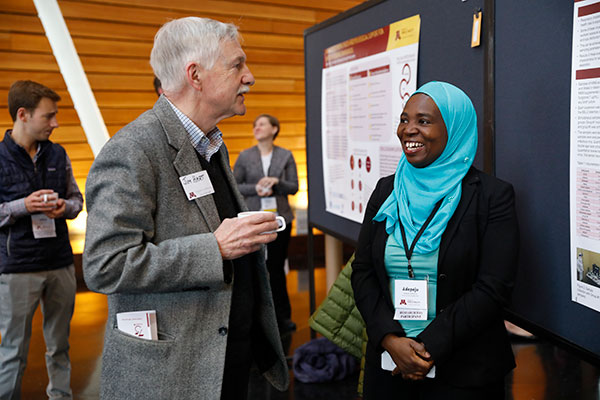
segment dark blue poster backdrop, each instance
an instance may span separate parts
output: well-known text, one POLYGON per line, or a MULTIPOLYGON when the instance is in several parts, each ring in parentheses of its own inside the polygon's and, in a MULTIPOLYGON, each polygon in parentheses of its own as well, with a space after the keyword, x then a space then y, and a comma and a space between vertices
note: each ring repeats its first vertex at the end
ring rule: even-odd
POLYGON ((310 224, 346 242, 355 243, 361 225, 327 212, 325 208, 321 145, 321 78, 324 50, 330 46, 416 14, 421 14, 421 24, 417 86, 432 80, 444 80, 461 87, 471 98, 477 111, 480 137, 476 166, 495 166, 495 175, 515 185, 521 236, 521 248, 518 278, 509 312, 510 318, 539 335, 551 338, 580 352, 596 363, 600 363, 600 313, 571 301, 571 279, 569 253, 569 154, 570 94, 573 0, 484 0, 373 0, 305 31, 306 127, 309 204, 308 216, 310 224), (492 85, 487 86, 487 103, 493 111, 488 125, 494 127, 491 152, 483 155, 485 66, 494 65, 492 85), (489 32, 491 24, 484 24, 482 32, 482 47, 470 48, 473 13, 479 9, 493 16, 494 29, 489 32), (491 52, 487 60, 484 51, 484 35, 491 33, 491 52))
POLYGON ((521 237, 521 247, 517 285, 514 292, 512 311, 534 328, 539 327, 596 358, 597 363, 600 359, 600 313, 571 301, 571 279, 569 201, 570 115, 572 39, 574 0, 540 0, 534 1, 504 0, 497 3, 495 36, 496 48, 495 122, 496 130, 496 176, 513 183, 516 191, 521 237))
MULTIPOLYGON (((473 17, 474 11, 483 7, 483 0, 471 0, 464 2, 460 0, 390 0, 368 2, 343 15, 343 19, 326 22, 305 31, 306 124, 307 136, 307 165, 309 206, 308 213, 309 222, 314 226, 347 242, 354 243, 358 237, 360 224, 332 214, 325 211, 325 200, 321 143, 321 93, 323 54, 325 48, 417 14, 421 17, 417 86, 432 80, 448 81, 460 87, 467 92, 473 101, 478 112, 480 135, 482 131, 483 93, 483 50, 482 46, 474 48, 470 48, 473 17)), ((474 162, 481 164, 480 158, 474 162)), ((479 145, 481 151, 481 139, 479 145)))

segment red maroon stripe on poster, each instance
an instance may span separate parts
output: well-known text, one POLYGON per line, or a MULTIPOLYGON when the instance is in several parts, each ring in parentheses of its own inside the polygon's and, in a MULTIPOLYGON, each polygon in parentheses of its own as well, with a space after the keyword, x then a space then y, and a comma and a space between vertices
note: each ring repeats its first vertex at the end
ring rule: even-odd
POLYGON ((390 67, 389 65, 386 65, 370 69, 369 72, 371 76, 378 75, 384 73, 389 73, 390 71, 390 67))
POLYGON ((600 68, 592 68, 594 69, 577 70, 576 73, 576 80, 583 79, 600 78, 600 68))
POLYGON ((389 26, 384 27, 368 33, 348 40, 326 49, 324 53, 323 68, 326 68, 359 59, 386 51, 389 37, 389 26))
POLYGON ((600 12, 600 2, 598 3, 597 3, 582 7, 579 8, 578 13, 578 17, 581 17, 593 14, 598 13, 600 12))
POLYGON ((368 75, 368 71, 365 70, 363 71, 352 73, 350 75, 350 80, 353 80, 362 78, 366 78, 368 75))

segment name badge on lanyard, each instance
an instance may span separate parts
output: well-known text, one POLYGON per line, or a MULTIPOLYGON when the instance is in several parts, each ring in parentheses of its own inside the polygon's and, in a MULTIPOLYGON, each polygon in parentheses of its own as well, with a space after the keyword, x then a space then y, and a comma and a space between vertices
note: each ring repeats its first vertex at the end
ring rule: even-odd
POLYGON ((200 171, 179 178, 187 197, 189 201, 214 193, 214 189, 211 182, 209 177, 207 171, 200 171))
POLYGON ((427 280, 415 279, 394 279, 394 303, 395 311, 394 320, 427 320, 428 314, 428 291, 427 280))
POLYGON ((417 242, 441 206, 443 199, 442 197, 436 204, 431 213, 415 236, 409 248, 406 235, 402 222, 399 220, 401 234, 406 257, 408 262, 407 266, 409 279, 394 279, 394 296, 395 320, 427 320, 428 314, 428 280, 416 279, 412 265, 412 255, 417 242))

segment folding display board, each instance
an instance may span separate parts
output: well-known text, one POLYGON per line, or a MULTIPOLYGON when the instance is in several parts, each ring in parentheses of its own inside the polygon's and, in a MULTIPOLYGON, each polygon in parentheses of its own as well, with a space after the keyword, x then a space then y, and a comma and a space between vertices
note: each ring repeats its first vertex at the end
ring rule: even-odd
MULTIPOLYGON (((460 87, 469 94, 477 110, 480 134, 483 132, 483 93, 484 53, 483 46, 471 48, 471 38, 473 15, 475 11, 482 9, 482 1, 470 0, 464 3, 460 0, 444 1, 403 0, 405 1, 370 1, 333 19, 309 29, 305 33, 305 52, 307 159, 309 194, 309 222, 314 226, 343 240, 352 243, 356 241, 360 227, 359 223, 335 215, 326 211, 324 186, 321 129, 321 93, 324 50, 331 46, 415 15, 419 15, 421 20, 420 31, 417 86, 432 80, 438 80, 450 82, 460 87)), ((480 137, 477 164, 481 165, 483 142, 480 137)))
POLYGON ((569 249, 569 177, 570 89, 573 16, 573 0, 505 0, 497 2, 490 0, 372 0, 305 31, 306 127, 309 206, 308 211, 309 225, 355 245, 361 224, 326 211, 322 147, 322 79, 325 49, 414 15, 420 15, 420 30, 417 87, 431 80, 447 81, 463 89, 472 99, 478 115, 479 143, 475 166, 513 184, 516 192, 521 238, 518 280, 508 314, 510 319, 539 335, 550 338, 580 352, 593 362, 600 362, 600 313, 571 301, 571 275, 569 249), (473 17, 480 10, 483 14, 481 46, 471 47, 473 17))
POLYGON ((594 363, 600 363, 600 313, 571 301, 569 196, 571 69, 574 1, 570 0, 538 0, 534 1, 504 0, 496 3, 495 36, 495 72, 495 139, 496 175, 515 186, 521 241, 517 285, 514 291, 511 311, 521 325, 541 334, 549 336, 582 352, 594 363))

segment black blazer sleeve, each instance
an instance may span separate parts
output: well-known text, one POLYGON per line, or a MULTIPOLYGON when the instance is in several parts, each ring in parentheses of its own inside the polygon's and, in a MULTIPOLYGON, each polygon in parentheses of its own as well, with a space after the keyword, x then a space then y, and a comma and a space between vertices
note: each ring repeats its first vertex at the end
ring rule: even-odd
POLYGON ((456 357, 462 348, 468 348, 473 341, 482 342, 481 346, 497 346, 504 327, 494 329, 493 325, 501 322, 502 308, 507 305, 514 283, 517 263, 519 236, 514 197, 514 191, 511 185, 477 171, 477 178, 463 184, 463 196, 474 190, 473 199, 465 199, 469 204, 463 214, 459 208, 449 223, 442 240, 441 251, 443 246, 447 246, 446 252, 438 265, 438 287, 437 316, 418 337, 425 345, 437 364, 442 364, 451 357, 456 357), (474 189, 467 187, 473 185, 474 189))
POLYGON ((351 280, 356 304, 366 324, 369 341, 382 353, 381 341, 387 334, 391 333, 401 336, 405 336, 405 332, 400 324, 393 319, 394 313, 393 304, 388 290, 382 286, 382 282, 387 282, 387 277, 377 275, 386 273, 379 268, 375 268, 375 264, 373 246, 386 238, 375 238, 381 235, 381 229, 376 228, 383 223, 375 223, 373 219, 383 202, 387 199, 393 187, 393 175, 382 179, 378 182, 367 205, 364 219, 360 232, 354 260, 352 266, 353 270, 351 280))

